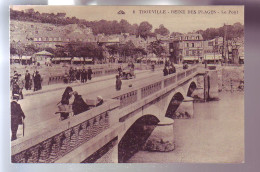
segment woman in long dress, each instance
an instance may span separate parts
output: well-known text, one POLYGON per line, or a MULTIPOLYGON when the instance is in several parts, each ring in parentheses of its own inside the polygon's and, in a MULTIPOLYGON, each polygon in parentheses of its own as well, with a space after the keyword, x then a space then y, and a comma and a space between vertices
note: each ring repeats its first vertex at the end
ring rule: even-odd
MULTIPOLYGON (((73 91, 72 87, 67 87, 64 92, 62 96, 61 103, 63 105, 69 105, 70 101, 69 101, 72 96, 73 92, 73 91)), ((67 119, 69 115, 69 113, 63 112, 61 114, 61 120, 67 119)))

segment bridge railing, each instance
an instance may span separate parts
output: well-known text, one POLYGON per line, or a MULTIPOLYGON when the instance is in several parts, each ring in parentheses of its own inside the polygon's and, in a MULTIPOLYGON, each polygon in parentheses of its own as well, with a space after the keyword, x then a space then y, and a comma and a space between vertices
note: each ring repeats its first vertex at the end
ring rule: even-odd
POLYGON ((107 112, 114 109, 119 106, 119 101, 114 100, 110 99, 98 108, 94 108, 88 111, 67 120, 62 121, 57 124, 50 126, 44 131, 40 132, 36 136, 25 137, 18 140, 13 141, 12 144, 11 154, 12 162, 17 163, 49 163, 53 162, 67 154, 81 145, 95 137, 97 135, 110 127, 110 114, 107 112))
POLYGON ((134 87, 132 87, 126 90, 121 90, 116 94, 108 96, 111 97, 115 99, 120 100, 120 108, 123 108, 131 104, 135 103, 135 102, 161 90, 161 89, 165 88, 182 80, 189 77, 193 74, 197 72, 198 68, 198 66, 196 65, 191 67, 191 68, 186 70, 182 70, 174 74, 169 75, 154 79, 145 83, 141 83, 141 84, 134 87))

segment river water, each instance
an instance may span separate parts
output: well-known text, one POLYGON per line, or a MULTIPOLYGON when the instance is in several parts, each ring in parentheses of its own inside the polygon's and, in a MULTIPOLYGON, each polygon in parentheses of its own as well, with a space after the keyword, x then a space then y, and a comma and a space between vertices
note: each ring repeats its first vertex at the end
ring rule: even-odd
POLYGON ((179 162, 202 163, 238 163, 244 161, 244 92, 220 92, 219 95, 220 100, 203 103, 195 103, 194 108, 194 118, 188 119, 175 119, 174 128, 175 150, 171 152, 155 152, 139 151, 126 162, 131 163, 148 163, 179 162))

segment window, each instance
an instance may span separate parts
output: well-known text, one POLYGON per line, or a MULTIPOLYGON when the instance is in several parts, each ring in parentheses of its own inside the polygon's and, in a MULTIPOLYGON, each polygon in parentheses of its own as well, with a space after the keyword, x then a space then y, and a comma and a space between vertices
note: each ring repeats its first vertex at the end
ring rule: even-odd
POLYGON ((199 36, 195 37, 198 39, 196 40, 199 40, 199 36))
POLYGON ((194 43, 192 43, 192 47, 195 47, 194 43))
POLYGON ((42 41, 41 37, 37 39, 40 41, 42 41))
POLYGON ((189 43, 186 43, 186 47, 189 47, 189 43))
POLYGON ((188 36, 186 36, 185 39, 188 40, 188 36))
POLYGON ((186 50, 186 56, 189 56, 189 50, 186 50))
POLYGON ((195 56, 196 54, 196 50, 192 50, 192 55, 195 56))
POLYGON ((49 41, 52 41, 54 39, 50 38, 49 37, 49 41))
POLYGON ((213 42, 208 42, 208 46, 213 46, 213 42))
POLYGON ((59 41, 61 41, 61 37, 59 37, 59 41))
POLYGON ((56 41, 58 39, 54 38, 53 40, 56 41))

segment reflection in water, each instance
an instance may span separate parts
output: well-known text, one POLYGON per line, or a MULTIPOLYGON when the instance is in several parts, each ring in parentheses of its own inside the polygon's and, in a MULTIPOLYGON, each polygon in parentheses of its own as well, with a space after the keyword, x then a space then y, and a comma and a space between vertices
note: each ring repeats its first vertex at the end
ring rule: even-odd
POLYGON ((188 119, 176 119, 174 125, 174 133, 176 146, 174 151, 166 153, 154 152, 140 151, 127 161, 129 163, 154 162, 191 162, 214 163, 237 162, 242 162, 244 159, 244 92, 220 92, 219 95, 220 100, 202 103, 195 103, 194 118, 188 119))

